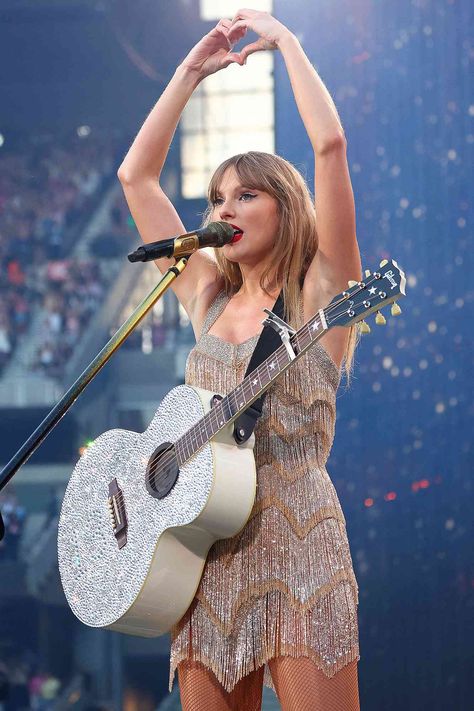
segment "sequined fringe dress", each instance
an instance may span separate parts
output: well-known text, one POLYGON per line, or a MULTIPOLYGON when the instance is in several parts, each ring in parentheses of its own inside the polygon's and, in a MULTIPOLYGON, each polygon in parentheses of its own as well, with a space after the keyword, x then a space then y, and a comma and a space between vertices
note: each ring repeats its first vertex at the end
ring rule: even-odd
MULTIPOLYGON (((256 500, 249 519, 241 532, 232 538, 218 541, 210 549, 201 581, 191 606, 171 633, 170 691, 177 665, 184 659, 198 660, 211 669, 225 689, 230 691, 241 678, 273 658, 282 655, 310 657, 328 677, 359 656, 357 612, 358 592, 346 531, 346 523, 336 492, 325 467, 334 437, 336 393, 341 373, 321 344, 317 343, 267 389, 262 415, 256 425, 254 453, 257 471, 256 500)), ((207 333, 229 299, 221 290, 208 311, 200 337, 187 357, 185 383, 226 395, 241 382, 258 339, 258 334, 237 346, 207 333)), ((266 666, 264 680, 268 686, 273 686, 266 666)))

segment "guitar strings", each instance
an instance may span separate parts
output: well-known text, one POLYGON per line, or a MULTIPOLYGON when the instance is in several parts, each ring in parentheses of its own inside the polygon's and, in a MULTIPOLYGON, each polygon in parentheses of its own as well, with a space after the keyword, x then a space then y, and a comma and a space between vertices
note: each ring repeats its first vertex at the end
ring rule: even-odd
MULTIPOLYGON (((235 390, 226 396, 229 404, 234 406, 235 409, 240 409, 237 397, 243 394, 245 398, 245 393, 238 392, 246 389, 249 384, 250 378, 258 377, 261 386, 263 376, 268 376, 268 365, 266 360, 258 366, 252 373, 248 374, 235 390)), ((219 425, 219 417, 223 415, 222 408, 222 400, 218 405, 210 410, 207 414, 208 420, 210 424, 219 425)), ((278 366, 287 365, 287 352, 284 346, 280 345, 271 356, 277 361, 278 366)), ((193 437, 189 434, 192 428, 181 437, 181 441, 183 448, 192 442, 193 437)), ((305 336, 301 333, 296 340, 299 346, 299 340, 305 336)), ((271 380, 264 385, 269 385, 271 380)))
MULTIPOLYGON (((155 480, 155 473, 157 469, 161 466, 169 463, 175 459, 174 454, 170 457, 166 458, 162 458, 158 461, 156 466, 151 465, 149 472, 155 480)), ((196 427, 198 423, 196 423, 185 433, 179 439, 183 447, 187 446, 193 441, 193 437, 189 433, 196 427)), ((286 358, 287 353, 285 348, 283 346, 279 346, 277 350, 273 354, 277 361, 279 366, 283 364, 284 366, 285 361, 282 362, 280 356, 284 356, 286 358)), ((204 417, 208 417, 210 424, 218 425, 217 414, 217 410, 218 406, 209 411, 204 417)), ((330 312, 333 311, 341 305, 347 303, 347 298, 342 298, 331 306, 327 307, 327 314, 325 309, 324 311, 327 317, 329 317, 330 312)), ((327 318, 327 322, 330 324, 334 323, 339 317, 342 313, 346 313, 346 309, 333 318, 327 318)), ((250 376, 261 375, 257 372, 264 366, 267 367, 264 362, 254 371, 246 377, 250 376)), ((227 397, 232 398, 233 397, 236 405, 237 405, 236 396, 235 390, 233 395, 231 392, 227 397)), ((177 444, 175 443, 166 451, 170 452, 172 448, 177 444)), ((372 282, 364 282, 365 285, 364 288, 368 286, 372 282)), ((245 378, 239 386, 240 388, 245 382, 246 378, 245 378)), ((302 328, 307 327, 309 324, 305 324, 302 328)), ((194 451, 190 456, 198 452, 194 451)), ((207 442, 203 442, 201 446, 205 446, 203 445, 207 442)), ((322 332, 321 337, 326 332, 322 332)), ((316 343, 319 339, 319 338, 315 340, 316 343)), ((200 432, 202 436, 202 429, 200 432)), ((358 290, 361 291, 362 289, 358 290)))
MULTIPOLYGON (((175 459, 174 454, 167 458, 163 456, 158 460, 156 466, 152 465, 149 470, 149 474, 155 479, 155 474, 156 470, 169 463, 175 459)), ((286 365, 287 351, 280 345, 273 355, 279 366, 286 365)), ((220 402, 206 414, 209 423, 215 426, 219 425, 218 409, 221 404, 220 402)), ((195 423, 187 432, 182 435, 180 439, 183 449, 193 442, 193 436, 188 433, 199 424, 195 423)), ((258 377, 261 384, 261 377, 267 369, 267 366, 262 363, 248 376, 258 377)), ((237 395, 235 392, 227 395, 231 404, 234 399, 234 405, 238 408, 238 404, 236 399, 237 395)), ((170 453, 176 443, 174 443, 165 453, 170 453)), ((242 388, 246 379, 237 387, 242 388)), ((206 436, 201 428, 200 434, 206 436)), ((201 446, 204 446, 204 441, 201 446)))
MULTIPOLYGON (((328 325, 332 325, 342 314, 347 312, 347 309, 339 313, 333 318, 330 318, 330 314, 342 304, 347 304, 347 298, 343 298, 324 309, 324 311, 328 325)), ((163 456, 157 461, 156 465, 151 465, 148 473, 152 478, 154 483, 156 483, 156 471, 164 466, 170 464, 175 458, 175 454, 168 457, 163 456)), ((284 346, 279 346, 273 354, 276 359, 279 366, 284 365, 287 356, 287 352, 284 346), (280 356, 284 357, 283 361, 280 356)), ((177 440, 181 442, 183 448, 193 442, 193 437, 189 434, 199 423, 195 423, 192 427, 177 440)), ((218 425, 217 410, 220 404, 213 408, 203 417, 208 417, 210 424, 218 425)), ((267 368, 264 361, 237 386, 242 387, 248 377, 258 375, 260 381, 260 375, 259 371, 267 368)), ((373 280, 367 282, 363 282, 365 286, 354 293, 353 296, 360 292, 372 283, 378 279, 374 278, 373 280)), ((176 445, 175 441, 168 450, 164 450, 164 455, 170 453, 176 445)), ((234 394, 230 393, 224 397, 236 399, 236 395, 234 390, 234 394)), ((316 342, 328 331, 323 331, 320 335, 314 342, 316 342)), ((308 326, 308 321, 300 330, 308 326)), ((203 441, 201 447, 207 443, 203 441)), ((196 454, 199 449, 190 455, 196 454)), ((234 404, 238 406, 236 400, 234 404)))

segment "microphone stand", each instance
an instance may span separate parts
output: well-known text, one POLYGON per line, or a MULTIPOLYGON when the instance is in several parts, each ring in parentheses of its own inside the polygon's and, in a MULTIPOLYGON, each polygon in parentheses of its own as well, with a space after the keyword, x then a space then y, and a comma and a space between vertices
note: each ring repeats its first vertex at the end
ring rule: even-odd
MULTIPOLYGON (((0 475, 0 491, 4 488, 17 471, 29 458, 69 409, 81 393, 116 351, 176 278, 184 269, 191 254, 181 255, 181 257, 167 271, 154 288, 137 307, 131 315, 122 325, 54 407, 3 469, 0 475)), ((2 540, 5 532, 4 524, 0 511, 0 541, 2 540)))

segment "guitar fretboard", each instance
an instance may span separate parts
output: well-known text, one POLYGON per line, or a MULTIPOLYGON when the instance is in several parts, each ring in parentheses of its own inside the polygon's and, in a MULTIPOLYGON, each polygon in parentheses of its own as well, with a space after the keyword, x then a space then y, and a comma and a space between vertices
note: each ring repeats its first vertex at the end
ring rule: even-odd
POLYGON ((322 309, 290 338, 290 342, 296 357, 292 358, 284 345, 280 346, 250 374, 230 393, 221 400, 202 418, 180 438, 175 443, 175 450, 180 466, 193 456, 211 439, 222 429, 236 419, 270 386, 272 382, 296 360, 300 358, 329 328, 326 321, 324 310, 322 309))

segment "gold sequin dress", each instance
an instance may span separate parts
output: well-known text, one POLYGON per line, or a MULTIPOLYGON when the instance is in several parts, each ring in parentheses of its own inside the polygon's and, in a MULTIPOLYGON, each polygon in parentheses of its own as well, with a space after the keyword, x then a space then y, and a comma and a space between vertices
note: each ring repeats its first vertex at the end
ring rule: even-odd
MULTIPOLYGON (((324 348, 317 342, 267 390, 262 413, 255 429, 255 455, 257 471, 256 499, 250 518, 240 533, 233 538, 217 541, 210 549, 202 578, 192 604, 171 634, 170 690, 176 667, 182 659, 196 659, 212 670, 221 684, 230 691, 241 678, 276 656, 285 655, 310 657, 328 677, 359 656, 357 613, 358 588, 353 569, 344 516, 336 492, 325 467, 334 436, 336 394, 341 373, 324 348)), ((241 382, 258 339, 258 334, 237 346, 207 333, 229 299, 221 290, 208 311, 200 337, 187 358, 185 383, 225 395, 241 382)), ((269 686, 273 686, 266 666, 264 681, 269 686)))

